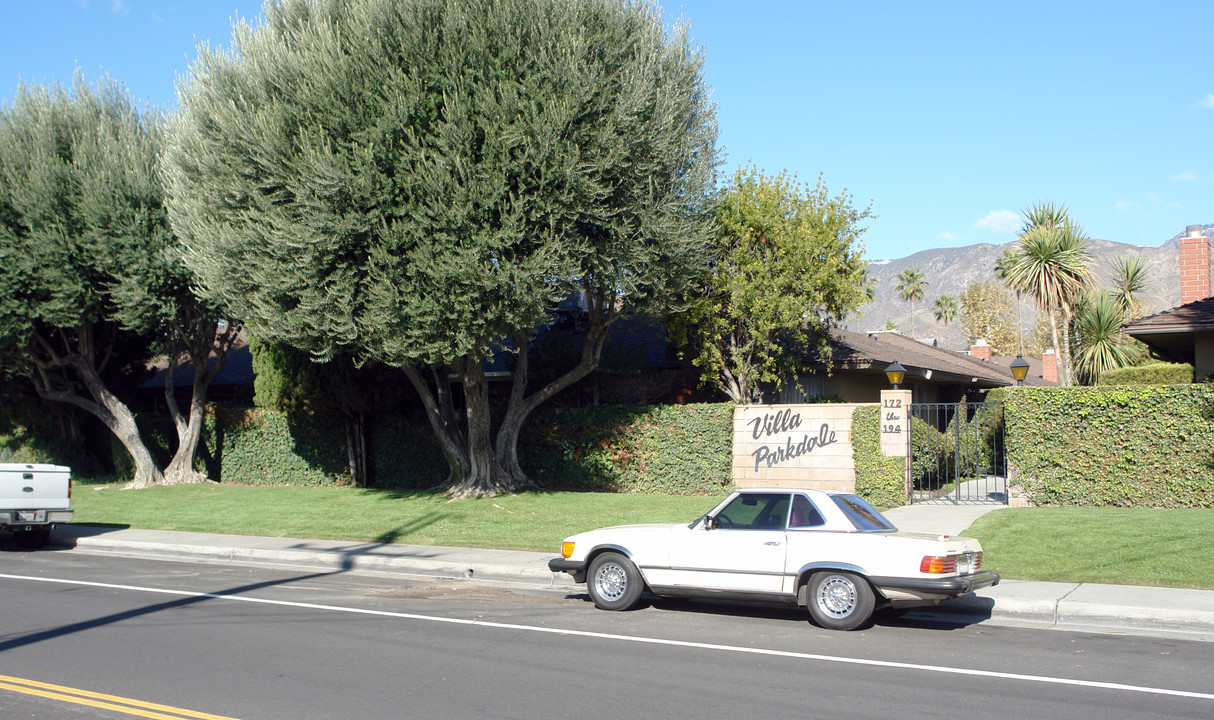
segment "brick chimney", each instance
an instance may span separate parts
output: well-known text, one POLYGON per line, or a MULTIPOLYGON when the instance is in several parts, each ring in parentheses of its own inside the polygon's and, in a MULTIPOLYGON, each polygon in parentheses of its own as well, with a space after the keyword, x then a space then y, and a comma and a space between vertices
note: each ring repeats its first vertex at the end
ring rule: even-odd
POLYGON ((970 354, 973 358, 989 362, 992 356, 992 349, 985 339, 979 337, 970 348, 970 354))
POLYGON ((1056 357, 1053 349, 1045 350, 1042 356, 1042 376, 1044 380, 1057 384, 1058 382, 1058 373, 1056 357))
POLYGON ((1188 225, 1184 236, 1179 240, 1179 258, 1181 297, 1180 301, 1182 305, 1209 297, 1213 294, 1211 290, 1210 251, 1210 240, 1203 235, 1203 225, 1188 225))

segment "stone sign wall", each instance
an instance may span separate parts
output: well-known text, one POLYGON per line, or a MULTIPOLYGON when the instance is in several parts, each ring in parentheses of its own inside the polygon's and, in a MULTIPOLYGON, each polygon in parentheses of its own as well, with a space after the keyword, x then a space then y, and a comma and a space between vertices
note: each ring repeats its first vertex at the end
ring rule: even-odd
POLYGON ((737 406, 734 412, 733 455, 733 478, 738 487, 803 487, 830 490, 855 491, 855 469, 852 445, 852 413, 856 404, 808 404, 804 405, 759 405, 737 406))

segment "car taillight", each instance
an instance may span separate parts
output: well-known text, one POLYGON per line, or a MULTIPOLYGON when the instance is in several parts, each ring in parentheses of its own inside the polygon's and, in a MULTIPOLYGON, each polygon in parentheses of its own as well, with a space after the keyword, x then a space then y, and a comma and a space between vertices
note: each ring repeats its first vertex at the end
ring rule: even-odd
POLYGON ((971 555, 971 571, 975 571, 979 570, 982 564, 983 553, 979 552, 971 555))
POLYGON ((939 574, 944 574, 956 572, 956 556, 924 556, 921 561, 920 568, 920 572, 924 573, 939 574))
POLYGON ((573 542, 562 542, 562 556, 566 559, 570 558, 574 551, 575 543, 573 542))

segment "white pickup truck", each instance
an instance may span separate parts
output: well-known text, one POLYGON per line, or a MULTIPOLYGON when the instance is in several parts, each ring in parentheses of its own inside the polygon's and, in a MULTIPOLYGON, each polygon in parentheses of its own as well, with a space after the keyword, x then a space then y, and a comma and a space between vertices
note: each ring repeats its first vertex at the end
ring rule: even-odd
POLYGON ((39 548, 47 542, 51 530, 56 524, 70 522, 73 516, 70 503, 71 495, 70 467, 46 464, 0 464, 0 527, 11 531, 17 544, 25 548, 39 548))

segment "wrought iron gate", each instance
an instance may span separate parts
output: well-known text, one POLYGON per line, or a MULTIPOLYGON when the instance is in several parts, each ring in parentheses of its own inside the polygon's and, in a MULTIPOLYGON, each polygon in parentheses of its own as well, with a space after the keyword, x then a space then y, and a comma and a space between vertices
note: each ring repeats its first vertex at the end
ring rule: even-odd
POLYGON ((914 403, 911 408, 911 485, 909 503, 960 503, 971 504, 988 503, 1007 504, 1008 498, 1003 403, 914 403))

